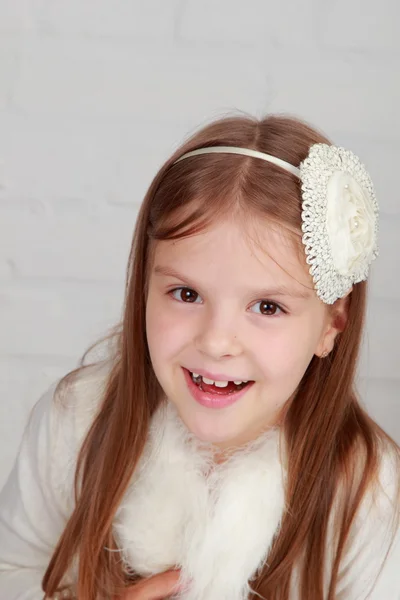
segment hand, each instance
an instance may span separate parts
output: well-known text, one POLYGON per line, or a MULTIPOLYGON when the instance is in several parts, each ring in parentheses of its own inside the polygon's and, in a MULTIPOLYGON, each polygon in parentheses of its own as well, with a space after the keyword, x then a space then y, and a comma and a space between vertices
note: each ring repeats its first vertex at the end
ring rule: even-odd
POLYGON ((162 600, 171 596, 172 596, 178 592, 178 585, 180 572, 176 570, 169 570, 141 581, 126 590, 122 596, 117 600, 162 600))

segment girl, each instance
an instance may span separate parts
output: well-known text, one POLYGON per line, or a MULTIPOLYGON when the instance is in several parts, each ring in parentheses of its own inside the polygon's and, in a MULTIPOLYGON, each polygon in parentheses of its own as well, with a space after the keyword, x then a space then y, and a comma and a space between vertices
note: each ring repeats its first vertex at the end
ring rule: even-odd
POLYGON ((321 134, 295 119, 272 116, 261 120, 239 117, 217 120, 193 136, 163 165, 150 186, 139 213, 128 268, 124 316, 109 357, 71 373, 37 403, 27 426, 17 462, 0 499, 0 599, 74 597, 81 600, 179 597, 186 600, 241 600, 258 597, 270 600, 393 600, 400 597, 399 488, 399 448, 361 408, 353 383, 363 328, 369 267, 377 253, 378 209, 371 180, 361 162, 349 151, 333 146, 321 134))

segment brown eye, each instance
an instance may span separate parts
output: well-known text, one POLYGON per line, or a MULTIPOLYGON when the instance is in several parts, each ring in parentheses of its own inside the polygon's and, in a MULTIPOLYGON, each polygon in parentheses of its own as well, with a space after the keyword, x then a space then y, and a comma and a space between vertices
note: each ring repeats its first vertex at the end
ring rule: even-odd
POLYGON ((260 310, 262 314, 268 315, 272 315, 276 313, 277 307, 275 304, 269 302, 263 301, 260 305, 260 310))
POLYGON ((259 302, 258 302, 253 306, 259 306, 259 311, 253 311, 255 312, 262 315, 267 316, 273 316, 277 315, 281 312, 284 312, 278 305, 274 303, 269 301, 264 300, 259 302))
POLYGON ((182 288, 177 288, 173 290, 170 292, 173 297, 179 301, 181 301, 187 303, 195 303, 199 296, 195 291, 189 288, 181 287, 182 288))

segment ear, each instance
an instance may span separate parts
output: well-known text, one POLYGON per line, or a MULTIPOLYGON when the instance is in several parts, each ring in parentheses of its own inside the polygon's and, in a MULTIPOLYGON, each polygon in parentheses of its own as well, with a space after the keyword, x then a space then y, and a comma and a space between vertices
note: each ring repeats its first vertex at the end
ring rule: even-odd
POLYGON ((336 337, 340 333, 345 329, 348 319, 348 311, 352 287, 344 297, 337 300, 332 306, 328 307, 326 321, 325 319, 324 329, 315 354, 320 357, 326 357, 333 349, 336 337))

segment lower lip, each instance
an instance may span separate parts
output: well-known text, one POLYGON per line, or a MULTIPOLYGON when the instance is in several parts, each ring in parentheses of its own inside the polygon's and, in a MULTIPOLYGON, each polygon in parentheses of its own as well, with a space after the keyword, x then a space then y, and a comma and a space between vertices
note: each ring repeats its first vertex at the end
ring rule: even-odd
POLYGON ((252 386, 254 382, 249 383, 248 385, 241 390, 227 395, 219 394, 214 394, 202 391, 193 381, 191 374, 187 369, 183 368, 185 378, 189 389, 195 401, 201 405, 210 408, 218 409, 227 407, 232 405, 244 396, 246 393, 252 386))

